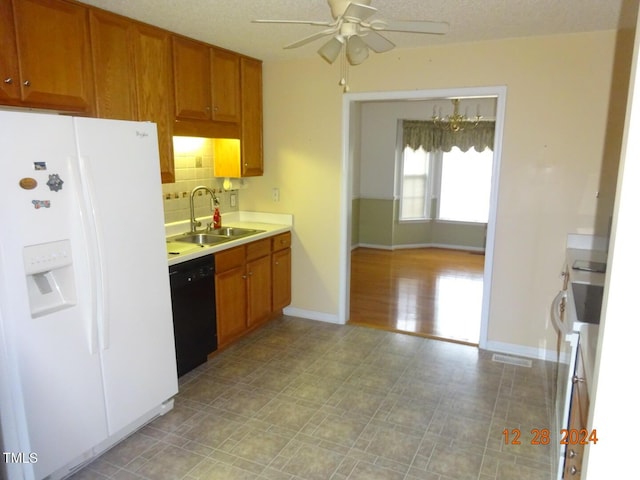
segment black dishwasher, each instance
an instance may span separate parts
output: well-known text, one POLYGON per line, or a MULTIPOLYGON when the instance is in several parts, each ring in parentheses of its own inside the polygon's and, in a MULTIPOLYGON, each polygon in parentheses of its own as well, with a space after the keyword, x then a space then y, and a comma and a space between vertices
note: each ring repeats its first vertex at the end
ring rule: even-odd
POLYGON ((178 376, 182 376, 207 360, 207 355, 217 349, 217 339, 215 297, 214 266, 213 254, 169 266, 175 342, 177 362, 178 376))

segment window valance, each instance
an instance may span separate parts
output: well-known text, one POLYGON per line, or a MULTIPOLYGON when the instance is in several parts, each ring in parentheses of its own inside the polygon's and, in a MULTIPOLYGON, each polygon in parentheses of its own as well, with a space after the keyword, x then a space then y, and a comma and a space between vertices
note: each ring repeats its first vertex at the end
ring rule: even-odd
POLYGON ((474 128, 475 122, 460 122, 462 129, 458 131, 440 128, 430 121, 414 120, 403 120, 403 144, 416 150, 421 146, 425 151, 430 152, 437 150, 448 152, 455 146, 464 152, 468 151, 472 146, 476 151, 481 152, 487 148, 493 150, 494 143, 495 121, 480 121, 474 128))

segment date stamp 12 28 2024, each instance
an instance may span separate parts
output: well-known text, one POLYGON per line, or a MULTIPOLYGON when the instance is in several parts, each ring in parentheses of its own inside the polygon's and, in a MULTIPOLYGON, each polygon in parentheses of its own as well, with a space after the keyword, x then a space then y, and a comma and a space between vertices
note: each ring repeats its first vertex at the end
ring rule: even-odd
MULTIPOLYGON (((550 430, 545 428, 539 429, 534 428, 530 430, 530 436, 527 438, 523 437, 521 430, 518 428, 509 429, 505 428, 502 432, 505 444, 514 445, 520 445, 523 441, 532 445, 547 445, 552 442, 550 430)), ((596 444, 598 440, 596 429, 589 430, 587 429, 561 429, 558 441, 561 445, 579 445, 596 444)))

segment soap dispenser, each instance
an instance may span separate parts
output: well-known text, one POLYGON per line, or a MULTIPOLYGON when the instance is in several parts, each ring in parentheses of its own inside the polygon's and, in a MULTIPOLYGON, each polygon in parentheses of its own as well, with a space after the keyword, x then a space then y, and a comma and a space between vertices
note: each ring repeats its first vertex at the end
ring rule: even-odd
POLYGON ((219 208, 219 202, 218 198, 214 196, 214 202, 213 223, 213 228, 216 229, 221 228, 222 224, 221 223, 221 214, 219 208))

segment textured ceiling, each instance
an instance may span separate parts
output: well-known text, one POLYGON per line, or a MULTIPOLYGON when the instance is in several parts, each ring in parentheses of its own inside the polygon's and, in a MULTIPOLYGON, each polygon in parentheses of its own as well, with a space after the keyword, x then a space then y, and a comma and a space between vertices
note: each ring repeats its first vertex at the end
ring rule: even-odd
MULTIPOLYGON (((267 61, 311 57, 324 42, 319 40, 300 48, 284 50, 283 46, 319 31, 322 27, 306 25, 281 25, 251 23, 253 19, 279 19, 332 21, 327 0, 82 0, 83 2, 222 47, 267 61)), ((400 20, 431 20, 448 22, 451 30, 445 36, 388 32, 384 35, 399 48, 407 48, 484 40, 617 29, 624 17, 621 12, 627 0, 372 0, 371 5, 379 10, 373 18, 400 20)))

